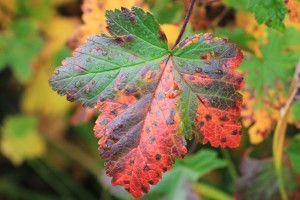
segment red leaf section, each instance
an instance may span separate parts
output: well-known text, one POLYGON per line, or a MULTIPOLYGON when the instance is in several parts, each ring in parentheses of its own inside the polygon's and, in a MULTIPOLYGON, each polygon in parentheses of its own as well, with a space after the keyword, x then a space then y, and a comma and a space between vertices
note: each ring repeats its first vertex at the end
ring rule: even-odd
MULTIPOLYGON (((234 148, 239 146, 241 138, 241 123, 239 122, 242 100, 242 96, 238 91, 244 87, 243 75, 235 70, 243 60, 243 55, 240 49, 229 43, 225 39, 217 38, 213 38, 211 34, 203 34, 204 43, 213 46, 216 44, 221 44, 223 50, 217 49, 211 52, 200 54, 200 59, 205 63, 210 64, 209 68, 202 69, 198 64, 195 69, 195 74, 181 73, 181 75, 187 84, 192 85, 200 85, 199 89, 204 86, 204 92, 201 91, 197 96, 199 102, 197 108, 195 120, 195 125, 198 132, 194 133, 195 137, 200 139, 203 144, 209 143, 214 147, 225 147, 234 148)), ((202 35, 196 35, 181 42, 181 46, 185 47, 199 41, 199 37, 201 39, 202 35)))
POLYGON ((123 185, 135 198, 140 198, 143 192, 147 193, 150 189, 150 185, 156 185, 161 178, 162 173, 171 169, 176 157, 181 159, 186 154, 185 141, 183 137, 177 134, 179 128, 180 120, 179 112, 177 107, 178 99, 175 94, 168 98, 167 95, 174 86, 174 78, 171 73, 174 68, 172 62, 168 62, 169 57, 160 63, 160 70, 156 70, 152 73, 158 74, 158 83, 153 93, 138 95, 134 91, 126 91, 126 95, 121 94, 113 100, 107 101, 99 102, 100 110, 102 113, 97 120, 94 130, 97 138, 100 138, 99 143, 100 154, 101 158, 106 159, 105 165, 108 176, 112 176, 112 185, 123 185))

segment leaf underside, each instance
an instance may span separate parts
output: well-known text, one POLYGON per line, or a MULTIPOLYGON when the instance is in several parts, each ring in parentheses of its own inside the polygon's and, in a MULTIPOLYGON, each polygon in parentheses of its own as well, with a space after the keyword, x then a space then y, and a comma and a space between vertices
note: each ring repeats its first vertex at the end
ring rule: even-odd
POLYGON ((203 143, 209 142, 215 147, 235 147, 239 145, 241 136, 239 119, 242 96, 238 91, 243 87, 243 76, 234 70, 239 65, 243 58, 241 51, 232 44, 228 43, 225 39, 213 38, 211 34, 201 34, 185 39, 172 51, 168 50, 166 37, 153 16, 134 6, 131 11, 125 8, 118 10, 106 12, 107 26, 110 36, 104 34, 91 36, 86 43, 74 51, 73 57, 65 59, 60 67, 55 70, 49 82, 53 89, 62 95, 66 94, 69 101, 82 101, 84 106, 91 107, 98 107, 101 113, 96 122, 94 129, 95 135, 99 140, 100 157, 106 160, 105 166, 107 175, 112 177, 112 185, 123 185, 134 197, 139 198, 143 192, 147 193, 152 185, 156 185, 164 172, 170 170, 176 158, 183 158, 187 151, 185 145, 184 135, 189 138, 194 136, 203 143))

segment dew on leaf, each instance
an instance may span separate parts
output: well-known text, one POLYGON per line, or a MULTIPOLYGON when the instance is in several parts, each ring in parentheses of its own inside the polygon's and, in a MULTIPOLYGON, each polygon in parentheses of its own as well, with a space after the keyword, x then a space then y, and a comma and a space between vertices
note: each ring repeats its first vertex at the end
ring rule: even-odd
POLYGON ((59 75, 60 71, 57 69, 55 69, 54 72, 55 75, 59 75))
POLYGON ((105 50, 103 50, 102 53, 103 56, 105 56, 109 53, 105 50))
POLYGON ((78 80, 75 84, 75 87, 78 88, 81 86, 81 82, 79 81, 78 80))

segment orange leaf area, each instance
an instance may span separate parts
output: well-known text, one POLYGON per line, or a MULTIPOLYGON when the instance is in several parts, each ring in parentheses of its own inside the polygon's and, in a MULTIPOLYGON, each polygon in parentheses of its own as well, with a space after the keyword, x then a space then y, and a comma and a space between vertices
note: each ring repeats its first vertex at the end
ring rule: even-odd
POLYGON ((254 92, 248 90, 243 93, 244 97, 244 101, 241 114, 242 116, 243 126, 247 127, 251 126, 249 132, 250 142, 253 144, 258 144, 262 142, 270 134, 272 129, 272 125, 279 119, 279 110, 285 101, 285 98, 274 91, 268 91, 269 95, 275 95, 276 93, 276 98, 274 97, 275 100, 273 102, 269 102, 267 97, 265 97, 262 103, 259 103, 257 98, 254 92))
POLYGON ((290 20, 294 22, 300 23, 300 2, 296 0, 285 0, 286 7, 288 11, 290 16, 290 20))

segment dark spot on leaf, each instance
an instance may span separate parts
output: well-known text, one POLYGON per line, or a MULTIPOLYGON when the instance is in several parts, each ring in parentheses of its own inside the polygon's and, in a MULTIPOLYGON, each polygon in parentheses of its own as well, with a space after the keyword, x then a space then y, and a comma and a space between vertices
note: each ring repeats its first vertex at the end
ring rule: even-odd
POLYGON ((130 166, 134 164, 134 160, 130 160, 129 164, 130 166))
POLYGON ((224 138, 221 138, 221 142, 224 143, 226 142, 226 137, 222 137, 224 138))
POLYGON ((130 184, 130 181, 126 180, 125 179, 124 184, 130 184))
POLYGON ((208 114, 205 116, 206 121, 207 120, 208 121, 212 119, 212 116, 208 114))
POLYGON ((225 115, 219 118, 221 121, 229 121, 229 118, 225 115))
POLYGON ((145 165, 143 169, 145 171, 149 171, 150 169, 151 168, 147 165, 145 165))
POLYGON ((156 121, 152 122, 152 125, 156 127, 158 125, 156 121))
POLYGON ((207 54, 201 54, 200 57, 200 59, 205 60, 207 59, 207 54))
POLYGON ((127 175, 130 176, 132 175, 132 172, 128 172, 127 175))
POLYGON ((153 144, 155 140, 154 136, 151 136, 149 139, 149 143, 152 144, 153 144))
POLYGON ((169 116, 169 117, 166 122, 167 122, 167 126, 168 125, 174 124, 174 116, 169 116))
POLYGON ((100 122, 101 125, 107 125, 109 121, 108 120, 104 118, 104 120, 103 118, 100 122))
POLYGON ((146 127, 146 133, 150 133, 151 131, 149 127, 146 127))
POLYGON ((232 133, 232 135, 237 135, 238 133, 238 131, 237 130, 233 130, 232 133))
POLYGON ((148 191, 146 187, 145 186, 141 186, 141 190, 145 193, 149 192, 148 191))
POLYGON ((165 173, 167 171, 167 167, 164 167, 163 170, 165 173))
POLYGON ((110 114, 116 117, 118 115, 118 111, 115 109, 111 111, 110 114))
POLYGON ((155 157, 155 158, 157 161, 161 159, 161 155, 160 154, 156 154, 155 157))
POLYGON ((199 124, 200 128, 204 126, 205 122, 204 124, 204 121, 201 121, 199 124))
POLYGON ((152 185, 154 184, 154 181, 153 180, 149 180, 148 183, 152 185))

